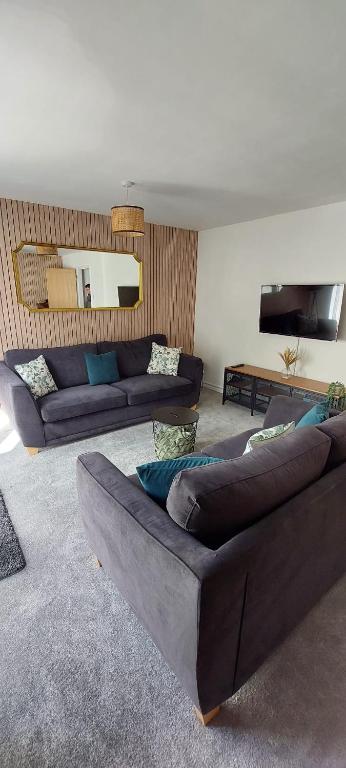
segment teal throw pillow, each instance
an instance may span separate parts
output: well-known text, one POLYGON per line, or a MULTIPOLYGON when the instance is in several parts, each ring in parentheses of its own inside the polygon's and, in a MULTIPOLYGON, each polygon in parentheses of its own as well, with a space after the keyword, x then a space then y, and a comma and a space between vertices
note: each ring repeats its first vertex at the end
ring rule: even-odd
POLYGON ((119 381, 120 379, 117 362, 117 358, 115 350, 107 353, 100 354, 86 353, 84 354, 87 369, 89 384, 92 385, 107 384, 119 381))
POLYGON ((296 428, 307 426, 313 426, 321 423, 329 418, 329 410, 330 406, 327 400, 317 404, 308 411, 300 420, 297 424, 296 428))
POLYGON ((219 462, 224 460, 222 459, 205 456, 188 456, 175 459, 152 462, 141 465, 136 468, 137 474, 142 485, 147 494, 153 498, 156 502, 166 502, 167 497, 172 483, 176 475, 182 470, 219 462))

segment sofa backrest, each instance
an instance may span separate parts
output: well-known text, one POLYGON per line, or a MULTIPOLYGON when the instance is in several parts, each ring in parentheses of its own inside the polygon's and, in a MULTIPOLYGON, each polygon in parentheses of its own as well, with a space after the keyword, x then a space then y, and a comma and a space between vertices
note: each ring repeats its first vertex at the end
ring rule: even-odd
POLYGON ((327 461, 331 443, 330 438, 315 427, 304 427, 268 446, 261 446, 254 451, 235 459, 183 471, 178 474, 172 484, 167 500, 167 511, 177 524, 194 535, 207 546, 215 547, 223 543, 301 491, 321 476, 327 461))
POLYGON ((43 355, 56 384, 59 389, 88 383, 88 377, 85 362, 84 353, 89 352, 95 354, 97 353, 97 345, 90 343, 71 346, 33 349, 16 349, 7 351, 4 356, 5 363, 13 370, 15 365, 28 362, 34 359, 40 355, 43 355))
POLYGON ((115 350, 117 354, 119 372, 122 379, 146 373, 150 359, 153 341, 162 345, 167 345, 167 337, 163 334, 153 334, 143 338, 130 341, 106 341, 95 343, 90 343, 71 346, 33 349, 15 349, 5 352, 4 361, 9 368, 15 371, 15 365, 28 362, 42 354, 59 389, 88 383, 88 378, 84 355, 87 352, 98 354, 115 350))
POLYGON ((163 334, 153 334, 146 337, 130 341, 108 341, 98 342, 97 347, 99 353, 103 353, 115 350, 116 353, 119 371, 121 378, 128 378, 146 373, 149 363, 151 355, 153 341, 161 345, 167 345, 167 337, 163 334))

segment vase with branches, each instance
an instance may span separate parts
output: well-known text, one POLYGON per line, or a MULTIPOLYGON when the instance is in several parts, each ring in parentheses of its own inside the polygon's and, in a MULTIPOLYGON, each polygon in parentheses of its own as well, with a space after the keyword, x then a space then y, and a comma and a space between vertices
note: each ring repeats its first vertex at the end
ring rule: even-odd
POLYGON ((289 378, 291 374, 291 366, 295 364, 299 359, 299 355, 297 349, 288 347, 281 353, 280 351, 279 355, 284 362, 285 368, 281 375, 285 378, 289 378))

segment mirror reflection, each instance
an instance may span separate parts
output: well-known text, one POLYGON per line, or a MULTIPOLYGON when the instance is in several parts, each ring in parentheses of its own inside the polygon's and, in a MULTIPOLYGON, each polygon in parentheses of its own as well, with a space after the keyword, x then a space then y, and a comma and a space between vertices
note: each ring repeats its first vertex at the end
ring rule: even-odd
POLYGON ((22 245, 13 253, 17 288, 18 301, 33 311, 75 309, 136 308, 142 301, 141 263, 135 253, 93 250, 47 245, 40 245, 27 243, 22 245))

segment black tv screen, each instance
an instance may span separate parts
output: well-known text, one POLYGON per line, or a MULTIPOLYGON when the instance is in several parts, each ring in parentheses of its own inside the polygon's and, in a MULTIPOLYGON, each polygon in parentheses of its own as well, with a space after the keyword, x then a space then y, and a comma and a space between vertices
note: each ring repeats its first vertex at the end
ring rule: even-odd
POLYGON ((337 339, 338 327, 340 318, 344 287, 344 284, 315 284, 313 285, 262 285, 259 328, 260 332, 299 337, 333 341, 337 339))

